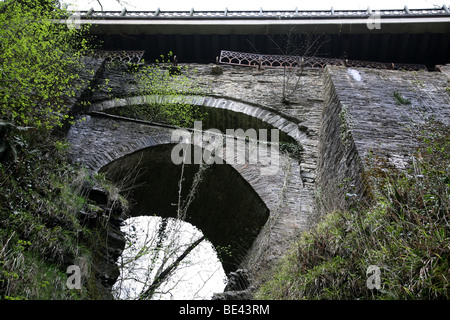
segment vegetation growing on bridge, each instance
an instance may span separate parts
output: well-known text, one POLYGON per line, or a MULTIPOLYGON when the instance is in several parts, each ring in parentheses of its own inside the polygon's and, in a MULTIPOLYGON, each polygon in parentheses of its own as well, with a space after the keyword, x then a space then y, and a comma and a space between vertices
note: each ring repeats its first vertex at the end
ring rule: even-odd
POLYGON ((136 87, 136 95, 144 96, 145 95, 151 96, 148 102, 140 105, 134 105, 128 106, 115 110, 109 110, 109 113, 132 118, 153 122, 158 122, 183 127, 193 127, 194 121, 202 120, 206 113, 189 101, 193 96, 206 94, 207 89, 199 86, 196 72, 187 66, 183 67, 177 65, 176 59, 170 51, 167 56, 161 55, 159 59, 152 63, 146 64, 142 66, 127 68, 134 72, 136 87))

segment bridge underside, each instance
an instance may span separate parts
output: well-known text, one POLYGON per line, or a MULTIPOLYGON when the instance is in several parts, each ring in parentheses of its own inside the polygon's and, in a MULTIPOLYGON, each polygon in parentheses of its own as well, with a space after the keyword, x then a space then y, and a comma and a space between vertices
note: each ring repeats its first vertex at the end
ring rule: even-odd
MULTIPOLYGON (((160 34, 156 35, 138 34, 123 35, 119 34, 105 34, 97 36, 104 42, 104 50, 145 50, 145 60, 151 61, 171 51, 176 55, 179 61, 185 62, 214 63, 222 50, 246 52, 257 52, 267 54, 284 54, 277 45, 285 43, 287 38, 286 34, 259 35, 249 34, 232 34, 228 35, 212 34, 196 34, 192 35, 180 34, 160 34)), ((333 58, 393 63, 406 63, 425 64, 431 70, 438 64, 444 64, 450 61, 450 33, 396 34, 370 34, 329 34, 321 36, 317 43, 321 45, 317 52, 310 52, 317 56, 333 58)), ((295 41, 300 44, 307 36, 295 35, 295 41)))

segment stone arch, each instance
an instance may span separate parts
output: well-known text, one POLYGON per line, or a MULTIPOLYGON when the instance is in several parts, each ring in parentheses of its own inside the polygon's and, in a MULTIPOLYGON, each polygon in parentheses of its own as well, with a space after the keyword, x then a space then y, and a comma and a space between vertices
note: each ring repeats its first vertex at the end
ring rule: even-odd
MULTIPOLYGON (((284 251, 291 238, 299 228, 303 228, 308 225, 310 206, 306 201, 313 198, 313 192, 311 187, 305 187, 302 179, 300 163, 282 154, 280 172, 272 176, 261 176, 257 165, 247 165, 231 164, 223 166, 219 170, 231 172, 235 179, 240 180, 255 201, 254 207, 259 209, 255 211, 263 212, 267 209, 270 216, 250 249, 247 244, 245 250, 236 251, 235 257, 241 255, 240 259, 227 261, 226 270, 232 270, 240 260, 248 268, 257 267, 255 261, 262 266, 284 251), (242 257, 245 251, 248 251, 247 257, 242 257), (266 254, 269 249, 271 254, 266 254)), ((80 122, 73 126, 69 132, 68 138, 72 145, 72 154, 75 162, 83 163, 92 171, 97 172, 112 163, 125 163, 128 156, 134 157, 146 150, 162 150, 169 147, 171 143, 170 138, 174 128, 169 126, 160 126, 130 119, 118 119, 101 113, 107 109, 132 104, 138 104, 151 101, 152 96, 138 96, 99 102, 91 106, 86 121, 80 122)), ((291 119, 284 117, 272 110, 242 102, 215 97, 184 96, 176 98, 189 99, 192 104, 240 113, 253 117, 279 130, 301 145, 309 140, 307 132, 291 119)))
MULTIPOLYGON (((256 105, 223 97, 182 95, 173 97, 163 97, 151 95, 141 95, 102 101, 92 104, 89 109, 90 112, 103 112, 113 108, 118 108, 130 105, 137 105, 149 103, 149 104, 167 101, 174 102, 181 102, 212 109, 210 110, 220 110, 229 111, 246 115, 252 118, 260 120, 264 124, 280 130, 282 133, 301 144, 308 140, 308 129, 298 125, 298 120, 286 115, 282 115, 274 109, 266 108, 256 105)), ((231 127, 237 127, 232 118, 227 124, 231 127)), ((219 127, 213 124, 209 127, 219 127)))
MULTIPOLYGON (((202 181, 198 185, 198 189, 190 206, 185 220, 200 229, 206 237, 216 248, 226 273, 234 271, 240 264, 269 217, 270 211, 264 202, 258 194, 233 166, 226 164, 212 164, 202 172, 202 181)), ((178 195, 182 166, 173 164, 170 155, 174 144, 169 143, 156 145, 142 149, 113 161, 100 169, 99 173, 104 173, 108 179, 118 184, 125 183, 124 189, 131 187, 127 197, 132 201, 131 209, 133 216, 148 215, 157 215, 163 217, 176 217, 178 195)), ((195 175, 199 172, 200 166, 195 164, 191 164, 183 166, 182 199, 186 199, 187 195, 191 188, 195 175)))

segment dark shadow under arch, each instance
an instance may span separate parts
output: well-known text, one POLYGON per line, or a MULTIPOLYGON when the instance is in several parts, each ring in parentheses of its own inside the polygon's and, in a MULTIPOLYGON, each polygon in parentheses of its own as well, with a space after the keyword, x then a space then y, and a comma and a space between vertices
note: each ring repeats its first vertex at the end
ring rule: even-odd
MULTIPOLYGON (((195 198, 190 206, 185 220, 199 228, 207 238, 216 248, 226 273, 233 271, 237 268, 266 222, 269 216, 269 210, 257 193, 243 177, 229 164, 213 164, 204 171, 202 181, 199 185, 195 198)), ((100 169, 99 173, 105 173, 106 178, 122 186, 131 201, 131 207, 132 215, 156 215, 164 217, 176 217, 176 204, 178 200, 178 187, 181 175, 182 166, 173 164, 171 160, 171 151, 175 144, 162 144, 137 151, 113 161, 100 169)), ((184 174, 182 199, 185 199, 191 187, 194 176, 199 171, 199 164, 184 165, 184 174)))

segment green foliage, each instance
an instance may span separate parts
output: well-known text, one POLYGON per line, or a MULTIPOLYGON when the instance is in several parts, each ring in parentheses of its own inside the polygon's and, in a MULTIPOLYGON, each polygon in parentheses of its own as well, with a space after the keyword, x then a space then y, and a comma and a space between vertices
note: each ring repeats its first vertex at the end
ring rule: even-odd
POLYGON ((405 170, 394 169, 383 157, 372 159, 368 178, 371 182, 375 199, 374 203, 368 207, 360 205, 343 212, 338 211, 330 213, 312 230, 303 234, 301 238, 270 276, 269 280, 262 285, 255 297, 267 299, 450 299, 450 293, 450 199, 449 195, 450 177, 450 130, 445 126, 433 123, 423 131, 422 144, 413 159, 411 166, 405 170), (377 265, 381 271, 381 289, 368 289, 366 271, 370 265, 377 265))
POLYGON ((407 104, 411 104, 411 101, 408 99, 403 98, 401 94, 399 92, 395 91, 394 92, 394 96, 396 104, 401 104, 405 105, 407 104))
MULTIPOLYGON (((85 30, 68 29, 65 23, 55 23, 55 20, 66 19, 69 15, 59 8, 58 0, 6 0, 0 2, 0 120, 0 200, 0 299, 76 299, 103 295, 93 272, 87 273, 81 290, 68 290, 66 286, 66 271, 68 266, 83 260, 87 266, 94 264, 95 251, 99 245, 99 233, 83 224, 82 214, 101 214, 98 207, 90 203, 86 195, 86 186, 96 182, 102 187, 104 182, 91 177, 83 170, 69 165, 67 157, 68 143, 55 137, 50 129, 60 126, 68 119, 69 101, 83 84, 78 74, 83 67, 82 56, 89 52, 87 40, 83 36, 85 30)), ((97 220, 102 223, 110 217, 103 215, 97 220)))
POLYGON ((82 291, 71 291, 66 288, 66 269, 80 259, 88 259, 88 265, 99 243, 98 239, 99 235, 83 223, 80 212, 102 214, 95 205, 90 202, 85 193, 87 185, 97 184, 104 187, 104 181, 100 178, 92 177, 84 170, 75 168, 67 163, 66 142, 53 138, 32 140, 33 132, 24 132, 21 137, 26 143, 23 147, 17 148, 17 157, 20 161, 15 162, 8 161, 0 165, 0 299, 74 299, 92 297, 97 285, 93 278, 95 273, 90 273, 82 291))
POLYGON ((279 144, 279 151, 283 152, 287 152, 289 155, 298 159, 301 159, 302 153, 304 151, 303 146, 296 142, 285 142, 281 141, 279 144))
POLYGON ((145 95, 150 96, 146 104, 123 107, 116 110, 111 110, 110 113, 139 119, 149 121, 160 122, 183 127, 192 127, 194 122, 202 119, 205 114, 201 109, 191 103, 192 96, 205 94, 205 89, 199 86, 196 71, 192 72, 188 66, 182 67, 171 63, 173 56, 171 51, 167 56, 161 55, 159 59, 152 64, 147 64, 138 68, 129 68, 134 70, 137 95, 145 95))
POLYGON ((83 68, 81 57, 88 52, 88 44, 86 39, 81 36, 86 30, 69 29, 65 24, 56 23, 52 20, 67 18, 66 12, 55 7, 53 1, 45 1, 25 0, 17 1, 7 0, 0 3, 0 117, 16 124, 36 127, 40 129, 50 129, 56 126, 61 126, 63 122, 69 118, 68 111, 68 99, 74 96, 76 91, 82 85, 77 72, 83 68))
POLYGON ((17 160, 17 146, 24 146, 25 142, 17 132, 20 130, 24 131, 30 128, 25 127, 20 127, 8 122, 0 121, 0 163, 4 163, 11 158, 15 163, 17 160))

